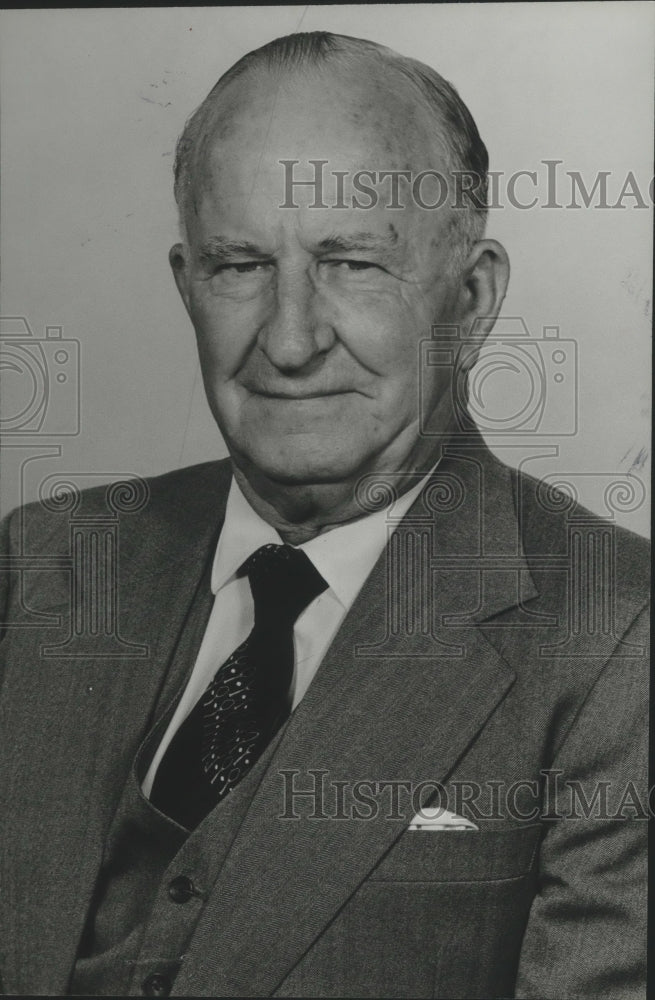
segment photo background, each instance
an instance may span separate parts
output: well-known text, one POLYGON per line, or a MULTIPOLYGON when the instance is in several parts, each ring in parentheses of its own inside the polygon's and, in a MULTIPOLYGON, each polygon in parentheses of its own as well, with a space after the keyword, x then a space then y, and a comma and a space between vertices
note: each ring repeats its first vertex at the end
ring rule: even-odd
MULTIPOLYGON (((50 325, 80 343, 80 378, 66 386, 80 392, 80 431, 75 436, 6 435, 0 498, 3 512, 38 495, 39 483, 53 472, 88 476, 82 486, 126 475, 151 475, 227 454, 205 402, 192 331, 170 274, 166 253, 178 235, 171 179, 174 145, 186 119, 221 74, 245 52, 290 31, 323 29, 373 39, 432 65, 454 84, 471 110, 489 150, 493 171, 536 170, 543 189, 544 159, 563 160, 560 170, 578 170, 588 182, 601 170, 611 171, 609 190, 618 198, 623 178, 632 169, 644 194, 651 178, 653 17, 651 6, 637 3, 527 4, 375 5, 3 11, 1 20, 2 172, 2 316, 25 316, 38 339, 50 325)), ((579 424, 575 436, 536 439, 513 449, 492 447, 510 465, 543 448, 526 469, 536 475, 569 474, 585 504, 605 516, 607 483, 628 473, 648 483, 650 362, 651 211, 641 209, 520 210, 509 207, 492 211, 487 234, 503 241, 512 262, 512 277, 503 315, 522 316, 535 338, 544 326, 559 326, 561 339, 576 340, 579 353, 579 424)), ((24 377, 11 368, 1 372, 5 415, 15 413, 24 377)), ((647 535, 649 508, 636 500, 615 515, 618 522, 647 535)), ((517 193, 527 200, 531 187, 518 185, 517 193)), ((559 200, 569 202, 567 183, 559 200)), ((68 405, 62 394, 52 405, 68 405)))

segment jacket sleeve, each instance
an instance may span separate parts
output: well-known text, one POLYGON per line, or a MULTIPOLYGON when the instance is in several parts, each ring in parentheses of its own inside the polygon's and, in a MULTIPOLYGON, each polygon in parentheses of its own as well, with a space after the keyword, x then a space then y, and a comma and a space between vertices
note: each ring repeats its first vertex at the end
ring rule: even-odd
POLYGON ((634 1000, 646 998, 647 822, 648 661, 647 657, 648 615, 644 610, 623 638, 624 642, 643 647, 643 655, 626 655, 626 646, 616 649, 585 701, 553 765, 549 786, 558 785, 541 847, 539 884, 523 941, 515 997, 566 1000, 604 997, 613 1000, 634 1000))

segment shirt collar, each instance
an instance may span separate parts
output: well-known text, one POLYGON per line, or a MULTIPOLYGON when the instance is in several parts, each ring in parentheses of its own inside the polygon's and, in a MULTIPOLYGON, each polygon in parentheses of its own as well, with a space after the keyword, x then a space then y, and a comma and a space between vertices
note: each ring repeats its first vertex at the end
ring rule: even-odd
MULTIPOLYGON (((409 510, 433 472, 434 467, 423 479, 391 505, 354 521, 331 529, 298 546, 305 552, 344 608, 349 608, 385 547, 391 532, 409 510), (389 513, 393 505, 393 521, 389 521, 389 513)), ((224 524, 218 540, 212 571, 211 589, 215 595, 234 575, 245 560, 262 545, 284 543, 279 533, 250 506, 233 476, 230 486, 224 524)))
POLYGON ((348 610, 385 547, 392 532, 417 498, 432 472, 392 504, 385 508, 343 525, 334 528, 315 537, 301 546, 305 551, 343 606, 348 610), (393 506, 393 521, 388 517, 393 506))
POLYGON ((226 508, 224 524, 219 536, 212 571, 211 589, 215 595, 233 576, 246 559, 261 546, 271 543, 282 544, 282 540, 277 531, 255 512, 246 499, 233 476, 231 482, 226 508))

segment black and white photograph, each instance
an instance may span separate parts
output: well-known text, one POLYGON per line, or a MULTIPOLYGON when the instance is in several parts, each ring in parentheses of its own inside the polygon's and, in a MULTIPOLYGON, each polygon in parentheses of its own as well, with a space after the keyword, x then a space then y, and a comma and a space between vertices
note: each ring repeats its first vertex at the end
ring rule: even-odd
POLYGON ((654 4, 612 2, 375 4, 7 9, 0 10, 0 994, 7 996, 318 997, 567 1000, 646 1000, 648 785, 654 4))

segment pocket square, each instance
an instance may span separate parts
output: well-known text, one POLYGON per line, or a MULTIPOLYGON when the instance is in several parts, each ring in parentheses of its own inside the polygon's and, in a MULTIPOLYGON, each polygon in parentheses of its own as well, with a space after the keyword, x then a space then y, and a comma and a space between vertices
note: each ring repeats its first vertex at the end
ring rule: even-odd
POLYGON ((479 829, 473 822, 450 811, 436 807, 426 807, 417 813, 412 820, 408 830, 430 831, 478 831, 479 829))

